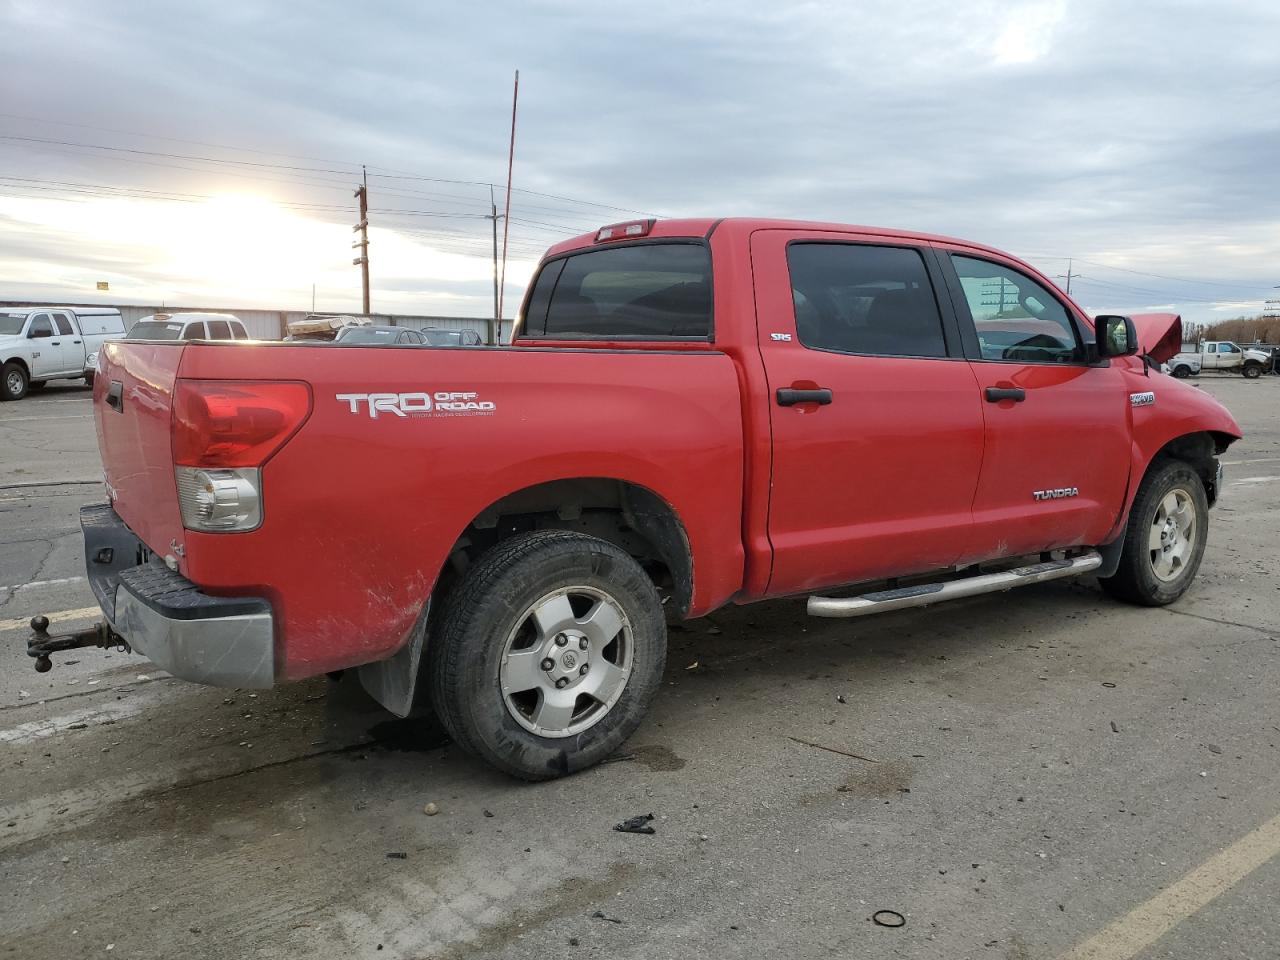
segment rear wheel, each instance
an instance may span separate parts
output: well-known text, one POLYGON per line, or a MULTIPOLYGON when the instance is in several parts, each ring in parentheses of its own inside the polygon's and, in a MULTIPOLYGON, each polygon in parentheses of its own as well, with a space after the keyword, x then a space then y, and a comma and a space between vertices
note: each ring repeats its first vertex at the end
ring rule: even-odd
POLYGON ((589 767, 613 753, 639 726, 659 686, 665 661, 666 629, 662 607, 652 581, 630 555, 606 541, 574 532, 540 531, 505 540, 480 558, 450 592, 428 648, 432 696, 438 716, 457 744, 504 772, 526 780, 548 779, 589 767))
POLYGON ((4 364, 0 371, 0 398, 7 401, 20 400, 26 395, 29 381, 26 372, 22 366, 14 361, 4 364))
POLYGON ((84 379, 87 387, 92 388, 94 383, 95 377, 94 373, 89 372, 84 375, 84 379))
POLYGON ((1254 379, 1261 377, 1263 369, 1261 364, 1251 362, 1245 365, 1242 372, 1245 378, 1254 379))
POLYGON ((1177 600, 1188 589, 1198 570, 1206 543, 1208 520, 1208 505, 1203 483, 1199 475, 1185 461, 1167 460, 1152 466, 1139 488, 1130 516, 1119 566, 1114 576, 1099 579, 1101 586, 1111 595, 1128 602, 1150 606, 1162 606, 1177 600))

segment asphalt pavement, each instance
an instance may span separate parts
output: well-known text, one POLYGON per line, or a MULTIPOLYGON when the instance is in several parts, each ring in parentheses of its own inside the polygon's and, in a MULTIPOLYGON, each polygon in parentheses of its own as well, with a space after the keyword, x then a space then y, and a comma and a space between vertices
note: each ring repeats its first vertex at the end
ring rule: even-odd
POLYGON ((429 719, 395 721, 351 683, 322 679, 256 693, 205 688, 170 678, 139 656, 89 649, 56 658, 53 671, 36 675, 25 652, 25 619, 46 612, 62 626, 92 623, 93 599, 84 581, 77 508, 103 499, 88 390, 67 383, 0 407, 0 957, 227 958, 910 958, 1275 960, 1280 944, 1280 478, 1280 379, 1204 378, 1197 383, 1231 407, 1248 435, 1227 454, 1227 482, 1198 581, 1179 603, 1158 611, 1125 606, 1105 598, 1092 580, 1064 582, 857 621, 809 620, 800 600, 734 608, 672 630, 667 682, 649 719, 615 761, 560 781, 529 786, 506 779, 453 749, 429 719), (654 835, 616 833, 619 820, 652 812, 654 835))

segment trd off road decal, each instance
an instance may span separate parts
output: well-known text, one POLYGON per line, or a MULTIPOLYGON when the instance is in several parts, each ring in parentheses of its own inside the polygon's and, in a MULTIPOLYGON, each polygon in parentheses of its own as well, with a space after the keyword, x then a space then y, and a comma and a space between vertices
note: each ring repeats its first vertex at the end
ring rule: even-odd
POLYGON ((337 401, 347 404, 351 414, 359 415, 366 412, 372 420, 384 415, 399 418, 482 416, 492 415, 496 410, 496 402, 480 399, 478 392, 464 392, 441 391, 437 392, 371 393, 347 393, 334 395, 337 401))

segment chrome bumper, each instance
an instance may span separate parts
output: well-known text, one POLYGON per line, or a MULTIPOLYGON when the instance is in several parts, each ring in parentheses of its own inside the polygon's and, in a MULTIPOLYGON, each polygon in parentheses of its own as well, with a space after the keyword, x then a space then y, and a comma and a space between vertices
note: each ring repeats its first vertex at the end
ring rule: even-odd
POLYGON ((88 580, 110 626, 135 649, 176 677, 214 686, 262 689, 274 683, 274 618, 269 602, 257 597, 232 598, 211 596, 154 557, 113 510, 106 504, 81 509, 88 580))

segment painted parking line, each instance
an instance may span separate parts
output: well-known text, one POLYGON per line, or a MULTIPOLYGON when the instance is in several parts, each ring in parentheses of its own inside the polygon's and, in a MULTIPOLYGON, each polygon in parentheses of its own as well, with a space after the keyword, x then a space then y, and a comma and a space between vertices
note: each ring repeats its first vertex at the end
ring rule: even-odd
POLYGON ((1238 840, 1138 907, 1111 923, 1108 927, 1061 956, 1058 960, 1130 960, 1185 920, 1227 891, 1258 868, 1280 854, 1280 815, 1238 840))
POLYGON ((88 413, 79 415, 70 414, 66 415, 57 415, 30 417, 10 417, 0 418, 0 425, 11 423, 20 422, 38 421, 42 422, 54 420, 85 419, 91 419, 94 414, 88 413))
POLYGON ((1223 465, 1230 466, 1258 463, 1271 462, 1280 462, 1280 457, 1266 457, 1232 461, 1222 461, 1223 465))
POLYGON ((1231 481, 1229 485, 1238 485, 1253 484, 1269 482, 1280 480, 1280 477, 1272 476, 1261 476, 1257 477, 1247 477, 1231 481))
POLYGON ((18 591, 41 587, 60 585, 65 585, 74 583, 87 582, 85 577, 78 576, 74 577, 29 582, 21 584, 5 586, 0 586, 0 591, 18 591))
POLYGON ((19 744, 28 743, 64 732, 71 732, 85 727, 94 726, 107 722, 113 723, 140 714, 149 704, 139 697, 75 710, 53 717, 45 718, 0 729, 0 743, 19 744))
MULTIPOLYGON (((68 620, 97 619, 103 615, 99 606, 92 606, 46 614, 51 622, 51 630, 57 626, 60 621, 68 620)), ((0 620, 0 632, 20 629, 24 630, 29 629, 30 616, 12 619, 0 620)))

